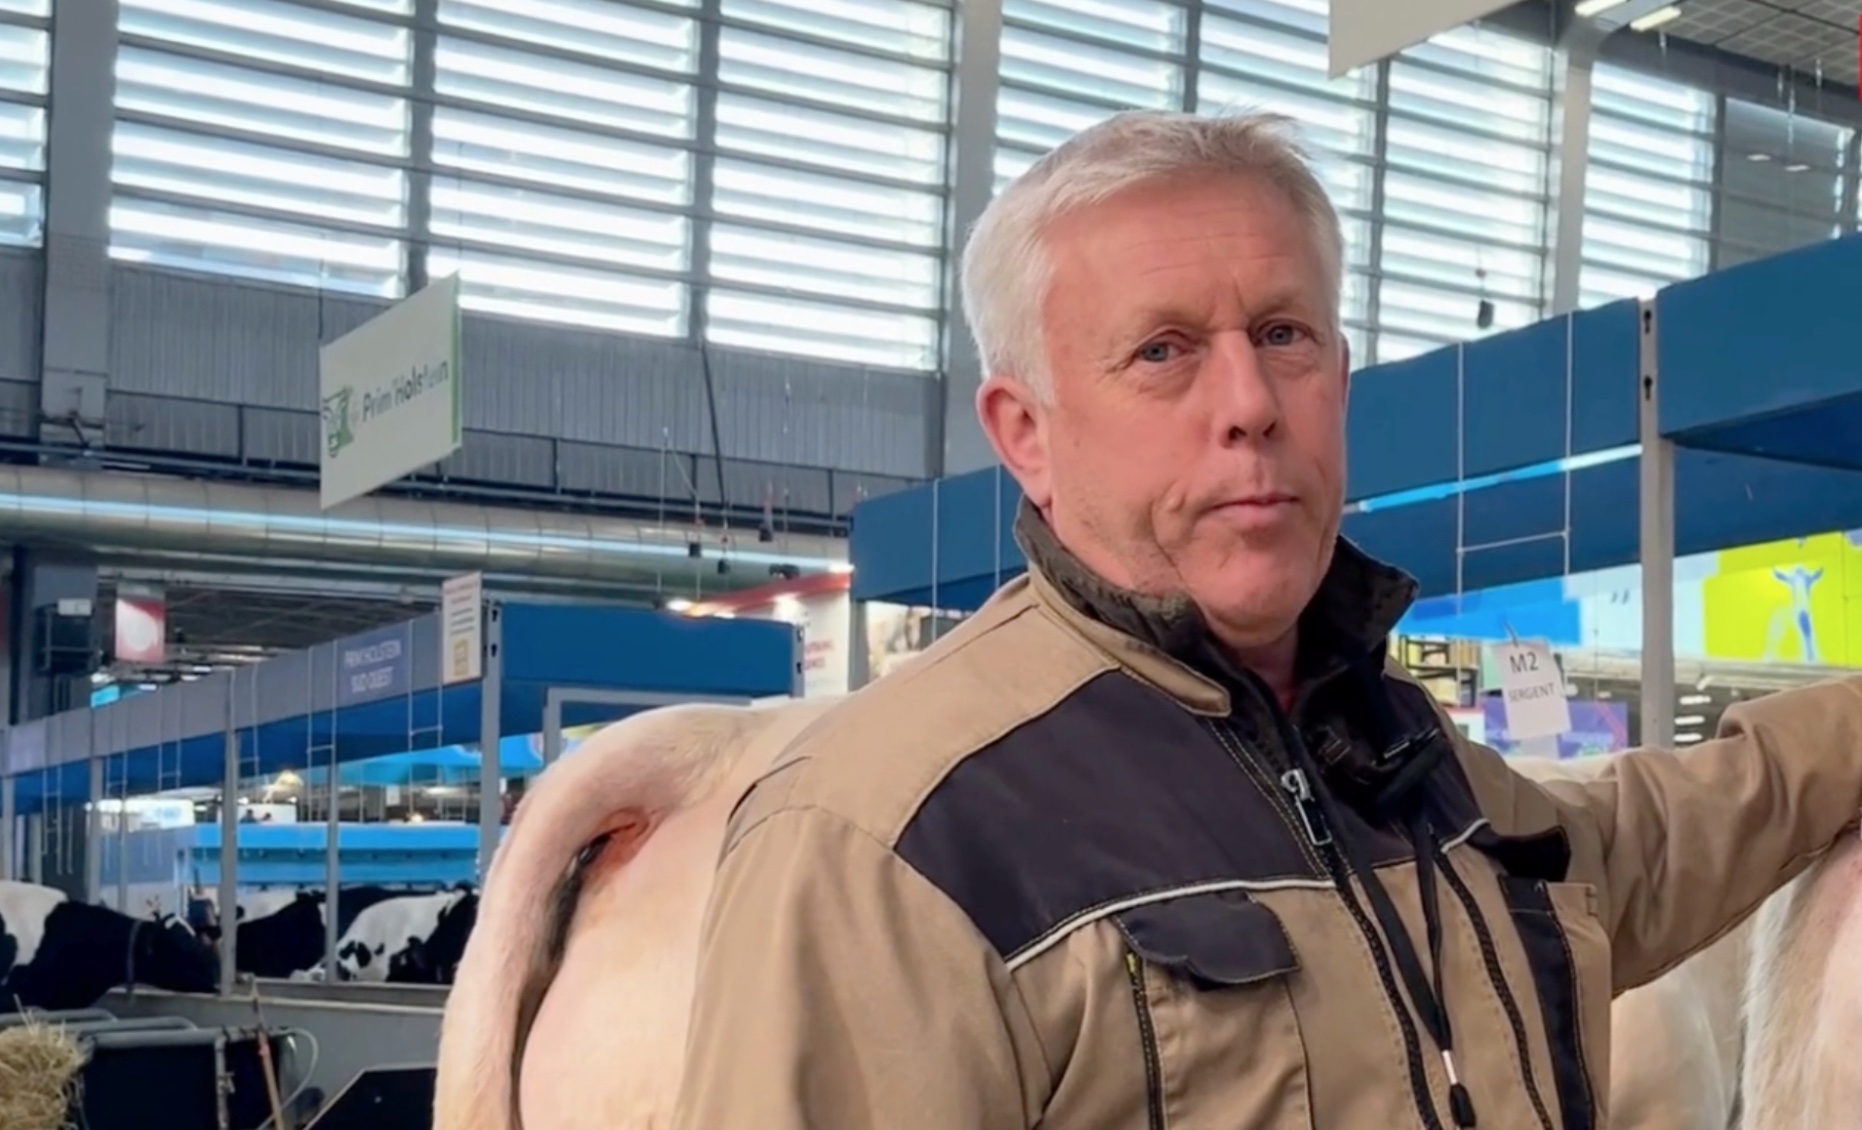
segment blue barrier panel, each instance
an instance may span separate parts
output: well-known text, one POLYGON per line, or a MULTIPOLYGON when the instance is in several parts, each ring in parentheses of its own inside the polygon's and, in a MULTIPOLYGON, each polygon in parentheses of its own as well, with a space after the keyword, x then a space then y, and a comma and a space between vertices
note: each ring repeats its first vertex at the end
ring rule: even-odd
POLYGON ((1025 563, 1013 536, 1013 522, 1021 499, 1020 487, 1006 471, 994 466, 864 502, 856 509, 849 553, 854 569, 850 592, 853 599, 952 609, 974 608, 1003 582, 1022 572, 1025 563))
POLYGON ((861 501, 853 512, 849 542, 849 559, 853 569, 850 593, 854 600, 893 599, 888 595, 929 587, 937 494, 939 482, 861 501))
MULTIPOLYGON (((17 752, 61 765, 47 774, 10 755, 23 804, 42 804, 47 796, 78 803, 89 795, 88 756, 104 757, 111 792, 149 793, 167 789, 218 785, 224 774, 228 701, 234 702, 241 721, 236 736, 241 771, 257 775, 353 762, 420 749, 477 743, 480 735, 483 683, 436 686, 439 663, 435 646, 416 651, 421 634, 405 624, 281 657, 231 675, 223 673, 104 706, 71 712, 15 729, 17 752)), ((506 734, 540 731, 547 690, 556 686, 680 695, 753 698, 792 693, 800 671, 797 628, 775 621, 692 618, 638 610, 554 604, 495 605, 503 629, 501 727, 506 734)), ((580 702, 564 708, 564 725, 606 721, 629 712, 626 707, 580 702)))
POLYGON ((959 584, 975 578, 990 578, 991 584, 1002 568, 999 514, 1003 492, 1016 490, 1012 477, 998 467, 992 467, 939 481, 936 501, 933 584, 941 589, 946 583, 959 584))
POLYGON ((1658 296, 1657 348, 1662 378, 1660 426, 1663 433, 1686 445, 1852 468, 1862 466, 1862 445, 1855 442, 1862 419, 1862 350, 1856 336, 1858 296, 1862 294, 1862 238, 1847 237, 1739 266, 1665 288, 1658 296))
POLYGON ((1524 638, 1542 638, 1559 647, 1584 644, 1582 611, 1578 601, 1566 598, 1563 578, 1552 578, 1491 590, 1478 590, 1457 596, 1446 594, 1418 599, 1398 627, 1399 634, 1472 639, 1503 639, 1513 635, 1524 638))
MULTIPOLYGON (((799 655, 796 627, 775 621, 694 617, 640 610, 569 605, 509 603, 501 610, 506 683, 614 688, 680 694, 759 697, 792 693, 799 655)), ((537 727, 506 727, 528 733, 537 727)))
MULTIPOLYGON (((1467 494, 1464 507, 1454 497, 1353 515, 1345 519, 1344 532, 1367 551, 1416 575, 1425 595, 1467 592, 1562 575, 1568 570, 1564 538, 1567 477, 1570 488, 1569 572, 1577 574, 1639 561, 1638 463, 1627 459, 1548 477, 1508 483, 1467 494)), ((1680 556, 1851 527, 1862 521, 1862 473, 1813 467, 1729 454, 1681 449, 1676 458, 1676 555, 1680 556)))
POLYGON ((1358 500, 1456 480, 1458 469, 1458 351, 1452 347, 1404 361, 1372 367, 1353 375, 1348 405, 1347 430, 1349 459, 1347 498, 1358 500))
MULTIPOLYGON (((1622 301, 1477 341, 1466 346, 1465 477, 1474 478, 1637 443, 1637 386, 1640 349, 1636 302, 1622 301)), ((1370 435, 1353 435, 1353 444, 1362 444, 1370 435)))
MULTIPOLYGON (((345 823, 338 826, 339 881, 350 886, 369 883, 446 885, 475 880, 478 828, 472 823, 372 824, 345 823)), ((323 823, 282 824, 240 824, 238 836, 239 878, 241 887, 294 886, 321 889, 325 886, 327 829, 323 823)), ((187 878, 209 887, 218 885, 222 841, 218 824, 194 825, 187 878)))
POLYGON ((1636 442, 1639 334, 1636 302, 1623 301, 1398 362, 1374 367, 1354 375, 1347 424, 1350 459, 1348 499, 1360 500, 1587 455, 1636 442))

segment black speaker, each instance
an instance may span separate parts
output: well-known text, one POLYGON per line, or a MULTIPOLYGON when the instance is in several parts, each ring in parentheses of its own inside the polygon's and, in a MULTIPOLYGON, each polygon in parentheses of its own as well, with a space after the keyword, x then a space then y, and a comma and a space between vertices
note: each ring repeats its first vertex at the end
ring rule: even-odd
POLYGON ((430 1130, 436 1086, 436 1066, 405 1065, 378 1067, 362 1071, 316 1113, 303 1130, 430 1130))
POLYGON ((56 605, 44 605, 35 609, 33 665, 37 674, 49 676, 88 674, 93 668, 92 621, 89 615, 64 615, 56 605))

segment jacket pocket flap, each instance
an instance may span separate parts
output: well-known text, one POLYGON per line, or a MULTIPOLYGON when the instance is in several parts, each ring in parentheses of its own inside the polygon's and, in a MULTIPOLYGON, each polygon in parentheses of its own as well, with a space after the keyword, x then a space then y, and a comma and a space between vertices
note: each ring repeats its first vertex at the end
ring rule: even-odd
POLYGON ((1561 883, 1567 878, 1572 856, 1569 839, 1563 827, 1555 826, 1541 832, 1510 836, 1499 834, 1489 825, 1484 825, 1468 840, 1471 846, 1490 857, 1508 875, 1522 879, 1561 883))
POLYGON ((1185 975, 1203 986, 1224 987, 1244 985, 1295 972, 1300 964, 1281 922, 1268 907, 1236 893, 1216 893, 1186 896, 1134 908, 1117 916, 1118 924, 1128 943, 1143 961, 1185 975))

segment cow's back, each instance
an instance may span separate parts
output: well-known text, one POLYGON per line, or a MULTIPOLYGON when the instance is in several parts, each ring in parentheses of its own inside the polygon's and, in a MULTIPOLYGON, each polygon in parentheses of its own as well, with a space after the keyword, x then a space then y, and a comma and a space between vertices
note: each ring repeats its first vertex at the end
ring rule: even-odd
MULTIPOLYGON (((1727 1130, 1739 1106, 1740 1066, 1742 1050, 1741 1005, 1752 925, 1748 920, 1656 981, 1619 994, 1612 1003, 1609 1105, 1611 1126, 1618 1130, 1727 1130)), ((1535 781, 1589 781, 1612 763, 1608 755, 1568 759, 1516 758, 1509 761, 1523 775, 1535 781)))
POLYGON ((622 1130, 660 1124, 678 1090, 701 923, 730 810, 792 736, 828 705, 813 700, 763 708, 683 707, 640 714, 599 733, 532 784, 493 863, 443 1020, 434 1130, 510 1130, 514 1099, 522 1101, 527 1130, 622 1130), (606 833, 607 846, 585 861, 559 959, 551 960, 549 923, 566 876, 586 844, 606 833), (520 1015, 535 1007, 524 1045, 518 1048, 520 1015))
POLYGON ((1852 834, 1762 907, 1754 926, 1751 972, 1745 1014, 1748 1050, 1744 1073, 1745 1130, 1811 1130, 1862 1125, 1862 1069, 1857 1068, 1862 1041, 1862 899, 1862 843, 1852 834))
POLYGON ((1751 924, 1749 920, 1659 979, 1618 996, 1612 1005, 1610 1125, 1618 1130, 1727 1130, 1739 1108, 1740 1066, 1742 1050, 1741 1006, 1751 924))

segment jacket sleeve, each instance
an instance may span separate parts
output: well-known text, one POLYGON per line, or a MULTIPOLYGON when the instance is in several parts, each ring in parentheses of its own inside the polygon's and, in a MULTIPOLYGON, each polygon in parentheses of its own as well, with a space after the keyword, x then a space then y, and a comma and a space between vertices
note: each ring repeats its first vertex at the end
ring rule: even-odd
POLYGON ((702 929, 694 1009, 674 1130, 1024 1130, 1035 1121, 1026 1109, 1016 1034, 1029 1032, 1006 967, 957 906, 883 844, 839 817, 817 808, 787 808, 760 817, 727 847, 702 929))
POLYGON ((1715 738, 1682 751, 1640 750, 1623 753, 1592 782, 1546 781, 1535 787, 1551 797, 1572 839, 1576 864, 1600 867, 1613 951, 1613 986, 1618 993, 1652 980, 1734 927, 1776 890, 1800 873, 1862 817, 1862 678, 1795 689, 1734 705, 1725 712, 1715 738))

